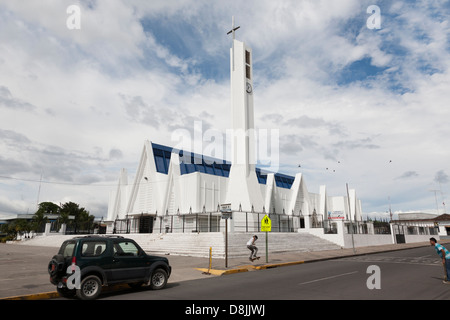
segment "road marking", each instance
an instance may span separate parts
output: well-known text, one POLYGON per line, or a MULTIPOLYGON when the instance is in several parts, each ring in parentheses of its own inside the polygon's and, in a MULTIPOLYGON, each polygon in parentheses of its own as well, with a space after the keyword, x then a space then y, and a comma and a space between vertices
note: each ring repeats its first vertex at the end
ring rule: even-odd
POLYGON ((429 256, 417 257, 395 257, 384 256, 380 257, 351 257, 334 260, 335 261, 342 261, 340 262, 350 261, 364 263, 392 263, 401 264, 418 265, 439 266, 440 260, 435 258, 429 257, 431 258, 425 258, 429 256))
POLYGON ((318 279, 305 282, 300 283, 297 285, 300 285, 312 283, 321 281, 326 280, 327 280, 339 277, 354 274, 359 272, 357 271, 352 271, 354 272, 350 272, 342 274, 332 276, 318 279))

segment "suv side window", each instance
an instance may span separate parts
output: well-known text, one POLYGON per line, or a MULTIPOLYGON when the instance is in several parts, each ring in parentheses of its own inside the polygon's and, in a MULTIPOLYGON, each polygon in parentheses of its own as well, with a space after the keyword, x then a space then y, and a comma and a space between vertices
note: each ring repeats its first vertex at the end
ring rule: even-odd
POLYGON ((138 256, 139 252, 139 251, 135 244, 131 242, 125 241, 121 241, 123 242, 118 242, 114 244, 114 255, 123 256, 138 256))
POLYGON ((64 258, 71 257, 73 256, 74 250, 76 243, 75 241, 67 241, 63 243, 58 253, 59 254, 63 255, 64 258))
POLYGON ((105 251, 106 247, 106 242, 104 241, 86 241, 88 242, 83 242, 81 250, 81 256, 85 256, 90 257, 100 256, 105 251))

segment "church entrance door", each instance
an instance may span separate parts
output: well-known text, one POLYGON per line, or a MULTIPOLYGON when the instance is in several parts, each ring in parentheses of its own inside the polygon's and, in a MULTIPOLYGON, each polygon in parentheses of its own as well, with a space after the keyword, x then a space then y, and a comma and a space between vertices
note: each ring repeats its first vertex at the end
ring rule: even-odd
POLYGON ((144 216, 142 215, 139 219, 139 233, 152 233, 153 231, 153 216, 144 216))

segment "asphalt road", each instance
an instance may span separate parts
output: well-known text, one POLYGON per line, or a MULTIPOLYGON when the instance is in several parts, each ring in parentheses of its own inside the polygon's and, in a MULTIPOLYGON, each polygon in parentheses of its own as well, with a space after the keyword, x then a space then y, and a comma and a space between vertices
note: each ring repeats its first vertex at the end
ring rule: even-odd
POLYGON ((450 285, 443 284, 443 269, 437 255, 431 247, 420 248, 330 260, 237 274, 169 284, 165 289, 158 291, 144 289, 137 291, 127 291, 123 294, 104 295, 101 299, 110 300, 226 300, 230 301, 249 300, 397 300, 450 300, 450 285), (373 268, 377 270, 374 274, 373 268))

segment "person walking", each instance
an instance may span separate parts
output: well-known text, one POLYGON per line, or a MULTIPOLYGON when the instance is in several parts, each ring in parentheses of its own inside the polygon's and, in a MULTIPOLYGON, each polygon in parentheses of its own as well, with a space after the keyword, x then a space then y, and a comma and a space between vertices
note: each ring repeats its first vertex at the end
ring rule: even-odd
POLYGON ((256 247, 255 243, 258 238, 255 234, 247 243, 247 247, 251 252, 249 259, 249 260, 253 262, 256 259, 260 257, 257 257, 258 248, 256 247))
POLYGON ((430 238, 430 245, 434 247, 439 256, 441 257, 443 266, 444 266, 445 272, 445 278, 444 283, 449 284, 450 282, 450 253, 445 247, 440 244, 438 244, 436 239, 434 237, 430 238))

